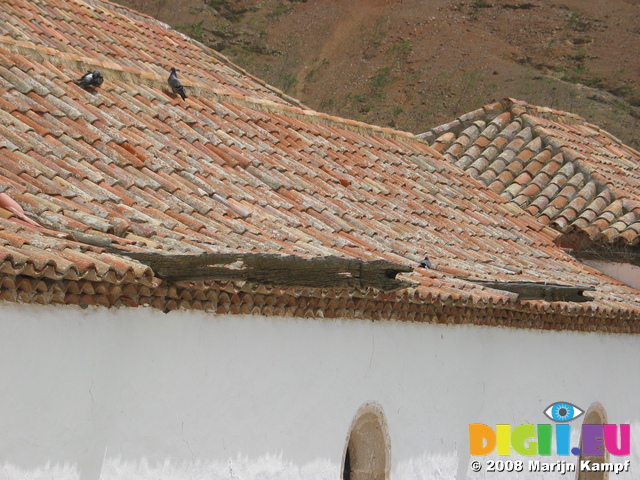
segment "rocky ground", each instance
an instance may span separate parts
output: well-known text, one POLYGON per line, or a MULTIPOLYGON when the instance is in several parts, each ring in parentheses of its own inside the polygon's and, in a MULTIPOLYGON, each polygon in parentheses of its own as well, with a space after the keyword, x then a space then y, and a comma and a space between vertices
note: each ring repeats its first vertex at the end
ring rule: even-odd
POLYGON ((122 4, 151 15, 227 55, 231 60, 313 108, 328 113, 419 133, 497 99, 512 97, 540 105, 575 112, 640 149, 640 0, 255 0, 117 0, 122 4))

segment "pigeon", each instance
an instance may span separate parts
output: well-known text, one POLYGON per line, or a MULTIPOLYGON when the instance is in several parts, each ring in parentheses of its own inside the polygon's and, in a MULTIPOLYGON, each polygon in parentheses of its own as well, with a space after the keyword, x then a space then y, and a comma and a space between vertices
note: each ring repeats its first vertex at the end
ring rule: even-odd
POLYGON ((89 71, 80 79, 74 82, 83 88, 93 88, 100 87, 104 81, 102 74, 97 70, 95 71, 89 71))
POLYGON ((182 85, 176 74, 177 71, 175 67, 171 67, 171 73, 168 79, 168 83, 171 88, 173 93, 180 95, 183 100, 187 99, 186 98, 186 94, 182 85))
POLYGON ((434 269, 433 265, 432 265, 428 256, 426 254, 425 257, 423 260, 419 262, 419 264, 422 268, 433 269, 434 269))

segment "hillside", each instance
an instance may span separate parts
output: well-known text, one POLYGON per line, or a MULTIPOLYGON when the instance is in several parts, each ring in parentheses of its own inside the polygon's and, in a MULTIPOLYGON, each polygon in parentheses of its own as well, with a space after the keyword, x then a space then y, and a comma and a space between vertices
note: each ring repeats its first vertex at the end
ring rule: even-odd
POLYGON ((155 17, 214 48, 250 72, 301 100, 304 104, 324 112, 419 133, 494 100, 510 96, 540 105, 571 111, 612 132, 636 149, 640 148, 640 0, 505 0, 185 0, 178 4, 164 0, 118 0, 122 4, 155 17))

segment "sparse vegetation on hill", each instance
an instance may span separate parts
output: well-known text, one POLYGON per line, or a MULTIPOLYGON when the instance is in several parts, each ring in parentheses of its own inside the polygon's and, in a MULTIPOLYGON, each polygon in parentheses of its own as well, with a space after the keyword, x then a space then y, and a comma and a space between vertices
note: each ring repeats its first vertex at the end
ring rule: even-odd
POLYGON ((610 131, 629 144, 640 147, 640 0, 506 0, 331 0, 184 0, 179 4, 165 0, 118 0, 122 4, 154 16, 228 56, 231 60, 313 108, 333 114, 419 133, 491 101, 507 97, 519 98, 535 104, 571 111, 610 131))

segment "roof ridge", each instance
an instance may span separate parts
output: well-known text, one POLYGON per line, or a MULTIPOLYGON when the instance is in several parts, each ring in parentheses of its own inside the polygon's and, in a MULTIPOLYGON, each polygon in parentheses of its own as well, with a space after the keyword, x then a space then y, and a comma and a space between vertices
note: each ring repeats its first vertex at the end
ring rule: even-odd
POLYGON ((478 120, 482 120, 488 122, 492 120, 497 116, 507 111, 511 112, 512 117, 518 117, 524 113, 542 118, 548 120, 555 120, 570 124, 574 124, 578 123, 595 129, 622 144, 622 142, 609 133, 590 123, 581 116, 568 112, 534 105, 524 101, 508 97, 506 97, 500 101, 488 104, 470 112, 464 114, 452 121, 435 127, 417 136, 431 144, 436 139, 445 133, 452 132, 457 136, 460 132, 471 125, 478 120))
MULTIPOLYGON (((405 139, 422 142, 424 141, 411 133, 322 113, 302 106, 288 105, 261 98, 251 98, 246 96, 229 93, 206 86, 198 82, 182 78, 182 83, 194 93, 194 97, 203 97, 218 102, 225 102, 247 107, 267 113, 277 113, 313 123, 342 128, 359 133, 365 133, 386 138, 405 139)), ((12 38, 0 35, 0 48, 4 48, 11 53, 29 56, 40 61, 48 61, 55 66, 64 66, 80 72, 99 68, 104 75, 105 71, 110 73, 112 78, 128 83, 153 87, 163 90, 167 90, 167 83, 166 78, 153 73, 139 70, 112 62, 98 61, 88 57, 83 57, 65 52, 60 52, 52 48, 34 44, 27 41, 19 41, 12 38)))
POLYGON ((627 198, 617 188, 596 170, 585 163, 586 159, 584 155, 577 151, 557 137, 548 129, 538 123, 527 113, 521 116, 524 123, 531 128, 535 135, 540 138, 546 145, 551 147, 554 155, 560 153, 563 157, 563 161, 573 163, 582 173, 586 174, 602 189, 610 189, 614 195, 614 199, 619 200, 627 198))
MULTIPOLYGON (((574 125, 578 124, 590 128, 619 145, 623 145, 630 150, 640 155, 638 151, 624 142, 613 134, 597 125, 590 122, 582 116, 569 112, 534 105, 520 100, 510 98, 504 100, 509 100, 515 106, 519 106, 523 108, 524 112, 532 116, 564 123, 568 125, 574 125), (572 120, 572 122, 566 120, 572 120)), ((522 112, 518 112, 512 107, 513 116, 519 116, 522 112)))
MULTIPOLYGON (((571 162, 580 172, 589 176, 597 185, 600 190, 609 189, 613 195, 614 201, 619 200, 625 203, 634 202, 614 184, 606 179, 601 173, 587 164, 587 158, 569 144, 559 138, 551 131, 535 120, 536 115, 539 118, 565 121, 565 117, 559 119, 547 118, 539 114, 539 110, 545 108, 532 106, 535 113, 527 112, 523 114, 513 116, 520 116, 524 124, 528 125, 537 136, 542 139, 545 144, 552 147, 554 153, 560 153, 565 161, 571 162)), ((582 120, 582 125, 590 128, 621 146, 623 145, 639 155, 640 155, 636 150, 628 146, 612 134, 577 115, 565 112, 568 117, 582 120)), ((526 102, 514 101, 520 105, 526 102)))
POLYGON ((509 110, 509 101, 512 99, 505 99, 502 101, 488 104, 470 112, 464 114, 452 121, 435 127, 423 133, 417 135, 417 138, 425 141, 430 145, 439 137, 445 133, 452 132, 457 136, 459 132, 470 126, 476 121, 481 120, 488 122, 492 120, 499 115, 509 110))
POLYGON ((107 9, 115 11, 132 19, 143 21, 167 28, 171 29, 171 26, 153 17, 132 9, 126 6, 105 0, 71 0, 78 4, 82 3, 94 6, 100 6, 107 9))
MULTIPOLYGON (((592 181, 596 184, 598 192, 608 191, 612 196, 612 202, 618 201, 622 202, 625 215, 634 209, 629 208, 629 203, 633 204, 633 201, 613 183, 609 181, 599 172, 587 164, 587 160, 585 156, 558 138, 548 129, 534 121, 530 114, 521 115, 523 123, 529 126, 537 137, 541 138, 544 144, 552 148, 554 154, 558 153, 562 156, 564 163, 570 163, 580 172, 584 174, 592 181)), ((601 232, 591 239, 598 241, 603 235, 601 232)), ((591 125, 586 122, 585 125, 591 125)))
POLYGON ((597 126, 591 124, 583 117, 573 113, 562 110, 553 109, 549 107, 544 107, 528 103, 528 102, 512 98, 506 98, 504 102, 509 102, 512 111, 515 109, 512 107, 520 107, 527 113, 548 120, 560 121, 567 124, 574 124, 578 123, 584 126, 588 126, 598 128, 597 126))

